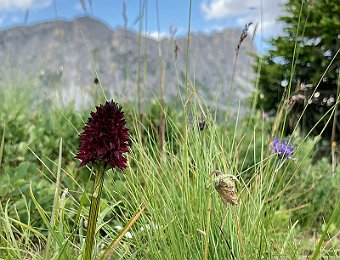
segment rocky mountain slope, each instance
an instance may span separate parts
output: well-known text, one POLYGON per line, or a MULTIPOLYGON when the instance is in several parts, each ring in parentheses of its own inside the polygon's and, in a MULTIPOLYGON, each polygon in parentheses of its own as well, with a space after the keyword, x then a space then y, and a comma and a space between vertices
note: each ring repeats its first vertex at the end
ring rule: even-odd
MULTIPOLYGON (((13 77, 23 75, 39 82, 44 90, 54 98, 65 103, 75 99, 77 106, 89 101, 99 87, 94 81, 98 74, 100 82, 104 88, 108 97, 114 97, 118 99, 137 99, 137 88, 139 83, 141 102, 146 103, 151 97, 159 97, 160 85, 164 82, 164 94, 167 101, 179 97, 180 93, 185 93, 183 83, 185 79, 186 63, 186 51, 187 41, 186 37, 164 38, 158 41, 150 37, 139 37, 138 33, 118 28, 113 30, 102 22, 89 17, 80 17, 72 21, 56 20, 28 26, 20 26, 0 31, 0 57, 1 63, 0 78, 13 77)), ((250 95, 252 91, 252 85, 251 81, 254 77, 251 67, 252 60, 248 53, 253 50, 249 36, 242 42, 234 75, 233 85, 231 81, 235 62, 236 50, 241 34, 240 30, 229 29, 207 35, 195 33, 191 34, 189 53, 189 77, 192 83, 191 91, 195 90, 198 97, 204 99, 208 104, 212 104, 217 100, 219 107, 225 107, 228 99, 235 105, 250 95)))

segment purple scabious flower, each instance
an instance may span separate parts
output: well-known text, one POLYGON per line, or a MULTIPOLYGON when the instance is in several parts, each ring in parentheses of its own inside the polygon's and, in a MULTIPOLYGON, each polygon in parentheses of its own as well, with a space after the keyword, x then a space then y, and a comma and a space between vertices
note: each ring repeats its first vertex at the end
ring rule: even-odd
POLYGON ((129 145, 129 133, 126 127, 126 121, 124 117, 124 113, 118 105, 118 104, 112 101, 108 102, 104 104, 96 107, 96 112, 91 112, 91 116, 84 127, 82 132, 79 137, 80 142, 79 151, 76 157, 82 161, 79 167, 82 167, 89 163, 99 163, 104 164, 104 168, 108 167, 115 168, 119 170, 125 170, 127 159, 122 155, 128 151, 129 145))
POLYGON ((273 142, 270 145, 273 154, 277 154, 280 159, 288 159, 297 160, 297 158, 293 158, 293 153, 295 152, 295 148, 289 142, 289 140, 282 140, 279 138, 275 138, 273 142))

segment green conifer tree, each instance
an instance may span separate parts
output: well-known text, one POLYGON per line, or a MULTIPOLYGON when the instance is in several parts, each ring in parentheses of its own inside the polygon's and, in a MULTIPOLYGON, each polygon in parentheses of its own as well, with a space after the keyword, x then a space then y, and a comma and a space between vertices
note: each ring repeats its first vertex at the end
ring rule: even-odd
MULTIPOLYGON (((261 65, 257 95, 257 106, 265 111, 277 112, 279 108, 286 108, 290 111, 288 117, 291 129, 294 127, 304 108, 308 104, 307 108, 304 112, 304 120, 299 121, 305 133, 316 124, 328 109, 335 105, 337 96, 337 87, 339 74, 340 22, 340 0, 289 0, 285 5, 286 14, 278 19, 284 23, 283 33, 269 41, 272 49, 262 56, 261 65)), ((325 125, 327 118, 315 129, 313 133, 318 134, 325 125)))

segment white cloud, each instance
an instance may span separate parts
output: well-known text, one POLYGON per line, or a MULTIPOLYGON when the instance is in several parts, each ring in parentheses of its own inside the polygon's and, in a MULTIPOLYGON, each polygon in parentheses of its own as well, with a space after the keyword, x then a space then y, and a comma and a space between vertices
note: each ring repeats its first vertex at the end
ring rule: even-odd
POLYGON ((151 38, 155 40, 161 40, 165 38, 169 37, 169 33, 165 32, 159 32, 159 33, 156 31, 152 32, 148 32, 148 34, 146 36, 151 38))
POLYGON ((4 22, 5 18, 5 16, 0 16, 0 25, 4 22))
POLYGON ((201 9, 203 12, 205 16, 205 18, 209 20, 214 19, 224 18, 230 16, 236 16, 248 13, 249 12, 254 8, 256 8, 255 2, 256 4, 259 1, 247 0, 240 1, 236 0, 210 0, 210 2, 204 1, 201 5, 201 9))
POLYGON ((17 10, 36 9, 41 9, 49 6, 52 4, 52 0, 0 0, 0 11, 13 11, 17 10))
POLYGON ((254 24, 259 23, 258 32, 262 30, 264 36, 270 36, 278 34, 281 30, 282 25, 278 22, 277 23, 277 18, 284 13, 283 5, 287 0, 245 0, 241 1, 237 0, 204 0, 201 4, 201 10, 206 20, 216 20, 226 18, 232 18, 236 19, 236 24, 243 27, 246 22, 253 22, 254 24), (262 8, 260 5, 262 2, 262 8), (262 13, 262 19, 261 16, 261 11, 262 13))

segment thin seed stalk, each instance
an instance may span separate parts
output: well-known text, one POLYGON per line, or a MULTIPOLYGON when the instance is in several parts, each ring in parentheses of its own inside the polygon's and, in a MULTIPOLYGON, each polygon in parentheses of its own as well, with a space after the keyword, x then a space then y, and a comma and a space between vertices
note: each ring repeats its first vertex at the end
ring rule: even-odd
POLYGON ((95 242, 94 237, 95 239, 96 224, 99 211, 100 200, 103 186, 104 178, 105 168, 101 167, 99 167, 98 171, 95 177, 95 181, 92 195, 89 215, 87 232, 85 242, 85 255, 84 259, 87 260, 91 260, 93 246, 95 242))

